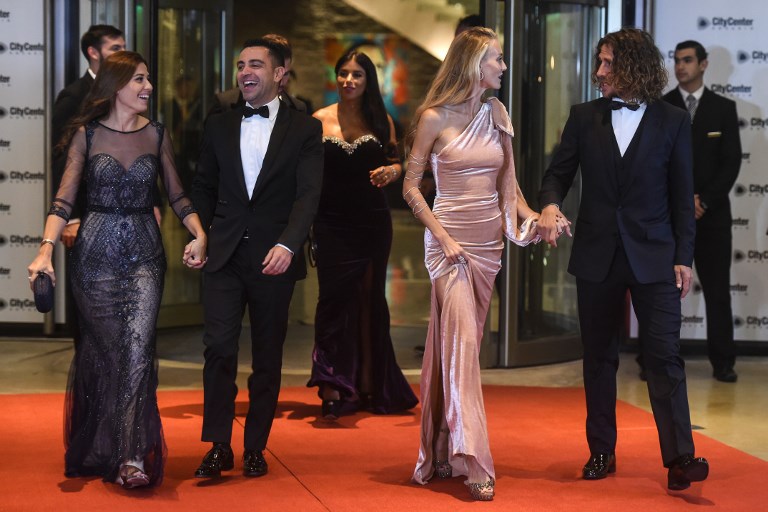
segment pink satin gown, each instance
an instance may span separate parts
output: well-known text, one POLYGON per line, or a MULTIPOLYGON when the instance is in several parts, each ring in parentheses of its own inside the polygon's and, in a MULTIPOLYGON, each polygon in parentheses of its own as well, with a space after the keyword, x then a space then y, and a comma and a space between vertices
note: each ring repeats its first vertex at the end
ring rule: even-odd
POLYGON ((440 410, 444 409, 450 433, 449 459, 454 475, 468 475, 468 457, 473 457, 491 478, 496 479, 490 448, 482 393, 479 360, 480 344, 496 276, 501 267, 502 233, 520 246, 537 240, 532 217, 517 227, 517 201, 524 201, 517 185, 511 147, 512 128, 504 106, 494 98, 484 104, 465 130, 438 153, 431 155, 431 165, 437 185, 433 214, 454 240, 462 246, 468 255, 466 264, 452 264, 446 260, 440 245, 429 230, 425 230, 425 261, 432 283, 431 311, 421 376, 421 443, 413 481, 425 484, 434 474, 434 441, 441 423, 440 410))

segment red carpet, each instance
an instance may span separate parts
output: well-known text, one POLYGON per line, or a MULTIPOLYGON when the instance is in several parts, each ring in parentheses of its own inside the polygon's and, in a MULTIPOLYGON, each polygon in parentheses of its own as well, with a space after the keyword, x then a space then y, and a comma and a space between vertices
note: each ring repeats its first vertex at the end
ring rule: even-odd
MULTIPOLYGON (((697 453, 708 457, 712 467, 709 480, 684 492, 672 493, 666 491, 666 472, 661 466, 657 437, 651 415, 626 403, 619 403, 618 472, 603 481, 587 482, 579 479, 580 469, 588 455, 584 435, 584 406, 582 389, 497 387, 488 385, 484 391, 497 478, 496 499, 489 503, 472 502, 460 477, 419 486, 409 482, 418 451, 418 413, 395 416, 354 415, 332 424, 315 421, 320 408, 314 391, 303 388, 283 388, 266 458, 271 470, 266 477, 246 480, 240 473, 241 463, 225 479, 204 482, 191 477, 208 446, 199 441, 202 409, 202 391, 161 392, 159 398, 169 455, 166 479, 158 489, 127 491, 97 479, 68 479, 63 476, 62 394, 0 395, 0 434, 3 450, 0 466, 0 511, 225 511, 352 511, 365 510, 406 512, 476 510, 627 512, 651 510, 655 512, 688 510, 747 511, 766 510, 768 463, 695 433, 697 453)), ((233 443, 238 459, 241 454, 242 428, 236 425, 233 443)), ((238 405, 238 421, 244 414, 246 405, 243 394, 238 405)))

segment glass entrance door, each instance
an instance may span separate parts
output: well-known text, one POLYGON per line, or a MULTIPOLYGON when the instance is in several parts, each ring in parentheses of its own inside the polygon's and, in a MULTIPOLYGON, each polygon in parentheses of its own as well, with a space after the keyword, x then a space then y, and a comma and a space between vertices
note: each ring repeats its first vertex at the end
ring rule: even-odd
MULTIPOLYGON (((155 89, 153 109, 153 118, 162 121, 173 140, 176 165, 185 190, 189 191, 198 158, 204 120, 215 93, 228 86, 231 73, 230 40, 232 0, 136 0, 136 50, 148 57, 155 89)), ((158 326, 163 327, 202 324, 201 295, 201 273, 185 268, 181 261, 182 249, 189 239, 189 234, 169 206, 164 204, 161 230, 168 263, 158 326)))
MULTIPOLYGON (((513 20, 514 48, 511 52, 513 63, 511 104, 519 107, 513 110, 513 120, 518 131, 516 151, 522 191, 532 204, 536 204, 538 191, 544 173, 559 143, 561 133, 571 106, 597 97, 590 80, 593 50, 603 31, 605 16, 604 2, 599 0, 562 1, 527 0, 516 5, 513 20)), ((522 250, 512 247, 507 258, 508 268, 518 271, 507 279, 508 289, 503 302, 508 320, 506 336, 507 344, 501 347, 499 364, 503 366, 519 366, 552 362, 578 358, 581 353, 578 326, 575 279, 566 272, 573 241, 563 236, 555 249, 543 243, 522 250)), ((574 221, 579 207, 580 185, 578 176, 563 206, 564 213, 574 221)))

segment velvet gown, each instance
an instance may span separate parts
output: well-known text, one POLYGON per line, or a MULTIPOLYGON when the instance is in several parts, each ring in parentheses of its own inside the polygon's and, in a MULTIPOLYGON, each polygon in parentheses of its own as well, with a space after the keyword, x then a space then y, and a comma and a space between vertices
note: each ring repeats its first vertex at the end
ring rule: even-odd
POLYGON ((81 339, 71 365, 65 405, 65 475, 70 476, 101 476, 106 481, 115 481, 121 464, 126 461, 142 461, 152 483, 161 482, 166 451, 156 398, 157 364, 155 349, 156 322, 162 294, 166 262, 158 225, 153 213, 153 191, 158 175, 162 176, 171 206, 180 219, 193 212, 192 204, 185 196, 175 169, 172 145, 161 124, 152 122, 133 132, 116 131, 93 121, 75 134, 69 150, 63 179, 49 213, 68 219, 81 179, 87 179, 87 208, 70 255, 71 284, 80 321, 81 339))
POLYGON ((315 342, 312 371, 308 386, 329 385, 340 392, 343 403, 342 412, 351 412, 363 406, 382 414, 411 409, 418 401, 396 362, 390 334, 390 317, 385 292, 388 260, 392 241, 392 222, 384 191, 370 184, 369 172, 377 167, 390 164, 387 153, 378 139, 371 134, 360 137, 351 143, 332 136, 323 136, 325 159, 322 194, 313 229, 317 250, 317 269, 319 285, 319 295, 315 319, 315 342), (361 390, 364 357, 370 360, 370 390, 361 390))
POLYGON ((445 259, 442 248, 429 229, 425 230, 425 261, 432 283, 431 311, 421 375, 421 395, 422 409, 420 450, 413 480, 424 485, 434 474, 434 444, 444 413, 449 429, 449 460, 454 475, 467 475, 470 456, 495 481, 495 475, 488 434, 481 385, 479 358, 480 344, 496 276, 500 269, 503 246, 502 234, 521 247, 537 240, 532 216, 518 228, 517 201, 525 202, 517 184, 511 146, 512 128, 504 106, 494 98, 483 104, 464 131, 430 159, 437 187, 437 194, 432 211, 437 220, 467 253, 466 263, 454 265, 445 259))

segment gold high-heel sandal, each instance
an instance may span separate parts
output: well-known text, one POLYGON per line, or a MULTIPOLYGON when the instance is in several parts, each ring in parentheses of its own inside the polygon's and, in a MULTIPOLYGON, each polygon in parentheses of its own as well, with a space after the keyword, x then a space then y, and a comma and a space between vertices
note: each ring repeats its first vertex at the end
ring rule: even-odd
POLYGON ((494 483, 491 479, 486 482, 480 483, 468 483, 469 491, 472 498, 479 501, 492 501, 495 494, 494 489, 494 483))
POLYGON ((125 464, 120 467, 119 475, 123 488, 130 489, 147 486, 150 482, 149 476, 137 467, 129 464, 125 464))

